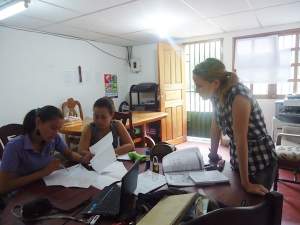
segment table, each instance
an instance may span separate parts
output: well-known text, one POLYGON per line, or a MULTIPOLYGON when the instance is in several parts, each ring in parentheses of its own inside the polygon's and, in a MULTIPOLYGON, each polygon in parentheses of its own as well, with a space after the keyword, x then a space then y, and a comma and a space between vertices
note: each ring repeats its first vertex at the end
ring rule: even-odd
MULTIPOLYGON (((133 111, 132 114, 132 122, 134 127, 141 126, 145 129, 146 124, 153 122, 159 121, 166 117, 168 114, 164 112, 151 112, 133 111)), ((61 133, 69 135, 73 135, 80 136, 84 126, 92 122, 92 119, 86 119, 82 121, 81 120, 69 122, 65 122, 63 126, 60 131, 61 133)))
MULTIPOLYGON (((91 187, 87 189, 75 188, 66 188, 57 186, 55 187, 46 187, 42 181, 38 181, 25 187, 17 193, 9 203, 3 212, 1 224, 10 225, 24 225, 24 223, 13 216, 10 211, 15 205, 24 203, 39 197, 47 197, 53 204, 65 209, 70 209, 82 202, 97 194, 101 190, 91 187)), ((241 187, 239 175, 237 172, 232 171, 228 162, 227 161, 223 172, 230 180, 230 184, 221 184, 202 188, 196 187, 191 187, 181 188, 189 192, 196 192, 199 190, 203 190, 205 194, 207 194, 209 198, 214 199, 228 206, 240 206, 243 199, 246 200, 247 205, 252 205, 257 204, 263 200, 263 197, 246 193, 241 187)), ((77 223, 77 222, 58 219, 54 220, 43 221, 34 223, 38 225, 44 224, 45 225, 79 225, 83 223, 77 223)), ((101 221, 100 225, 111 224, 112 220, 101 221)), ((129 162, 124 162, 125 167, 128 169, 133 164, 129 162)), ((140 173, 145 169, 145 162, 140 165, 140 173)), ((80 212, 77 210, 71 214, 76 215, 80 212)), ((138 152, 143 152, 145 149, 137 149, 138 152)), ((166 189, 166 184, 165 186, 160 189, 166 189)))
MULTIPOLYGON (((140 144, 141 142, 140 146, 145 146, 145 139, 147 136, 146 132, 147 126, 147 124, 154 122, 159 121, 166 117, 168 114, 165 112, 161 112, 139 111, 132 111, 132 121, 133 127, 141 127, 140 144)), ((66 135, 66 141, 68 135, 79 136, 80 136, 82 131, 85 126, 92 122, 92 118, 88 118, 83 120, 78 120, 69 122, 65 122, 63 126, 60 130, 60 132, 66 135)), ((128 127, 129 129, 129 125, 128 123, 128 127)))

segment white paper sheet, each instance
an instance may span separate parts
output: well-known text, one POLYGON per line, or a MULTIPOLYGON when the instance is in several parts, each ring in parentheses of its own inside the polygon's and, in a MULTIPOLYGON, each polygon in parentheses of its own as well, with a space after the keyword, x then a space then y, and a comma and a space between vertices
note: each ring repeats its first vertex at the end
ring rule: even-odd
POLYGON ((148 170, 147 171, 138 175, 138 180, 137 187, 134 193, 136 195, 138 195, 140 193, 146 194, 147 193, 162 186, 166 184, 165 176, 161 175, 162 174, 153 173, 152 171, 148 170))
POLYGON ((55 171, 50 175, 43 178, 46 185, 49 186, 57 186, 72 187, 87 188, 93 186, 99 189, 103 189, 106 186, 110 185, 115 182, 120 180, 127 171, 125 167, 118 162, 116 162, 109 166, 100 174, 94 171, 90 171, 85 168, 81 165, 76 165, 67 169, 69 170, 63 169, 55 171))
POLYGON ((44 181, 47 186, 56 186, 56 185, 60 186, 69 187, 75 187, 88 188, 91 184, 95 182, 95 177, 91 176, 91 171, 89 171, 81 165, 77 164, 77 165, 70 167, 67 169, 62 169, 55 171, 49 175, 43 178, 44 181))
POLYGON ((111 164, 116 161, 116 157, 114 149, 112 145, 102 148, 100 152, 99 150, 91 160, 90 162, 93 169, 99 173, 101 173, 102 170, 111 164))
POLYGON ((192 179, 191 179, 189 175, 189 171, 181 172, 175 172, 165 173, 166 183, 167 181, 168 185, 175 186, 195 186, 195 184, 192 179))
POLYGON ((90 162, 92 167, 96 171, 89 171, 81 165, 77 165, 66 169, 59 170, 54 172, 50 175, 44 178, 44 180, 47 186, 54 185, 61 185, 67 187, 79 187, 86 188, 92 185, 97 188, 102 189, 107 186, 117 181, 120 181, 127 172, 127 170, 122 162, 118 162, 115 153, 114 149, 112 145, 112 141, 113 141, 111 132, 104 137, 94 145, 90 147, 90 151, 95 155, 90 162))
POLYGON ((112 146, 113 140, 112 132, 109 132, 107 135, 102 138, 96 143, 94 145, 90 146, 90 152, 95 155, 102 152, 106 150, 107 148, 112 146))
POLYGON ((129 158, 128 152, 127 154, 119 155, 117 158, 117 160, 124 161, 131 161, 130 156, 129 158))
POLYGON ((103 169, 100 173, 100 175, 104 175, 109 176, 116 179, 121 180, 123 176, 127 173, 127 170, 122 162, 121 162, 116 161, 111 164, 103 169))
POLYGON ((97 178, 95 182, 91 185, 101 190, 105 187, 110 185, 115 182, 119 181, 119 179, 104 175, 101 175, 97 174, 97 178))

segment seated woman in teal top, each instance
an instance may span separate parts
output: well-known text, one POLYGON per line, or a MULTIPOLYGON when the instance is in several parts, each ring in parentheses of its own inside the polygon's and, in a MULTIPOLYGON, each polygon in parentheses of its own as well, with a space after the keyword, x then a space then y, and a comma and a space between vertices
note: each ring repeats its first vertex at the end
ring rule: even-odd
POLYGON ((86 126, 83 131, 81 137, 79 145, 79 152, 82 154, 90 154, 89 147, 97 142, 110 132, 112 132, 113 140, 112 144, 114 148, 117 155, 122 155, 134 150, 134 144, 127 130, 121 121, 113 120, 113 117, 115 110, 113 102, 110 98, 104 97, 99 99, 94 103, 93 110, 93 122, 86 126))
POLYGON ((63 121, 63 116, 60 110, 53 106, 45 106, 39 109, 30 111, 25 117, 23 122, 24 134, 17 137, 12 140, 5 146, 0 171, 0 193, 4 193, 30 183, 50 174, 54 171, 60 168, 61 164, 60 160, 54 158, 53 154, 56 150, 69 159, 76 162, 87 164, 90 159, 89 155, 82 156, 70 150, 58 134, 59 129, 62 127, 63 121))

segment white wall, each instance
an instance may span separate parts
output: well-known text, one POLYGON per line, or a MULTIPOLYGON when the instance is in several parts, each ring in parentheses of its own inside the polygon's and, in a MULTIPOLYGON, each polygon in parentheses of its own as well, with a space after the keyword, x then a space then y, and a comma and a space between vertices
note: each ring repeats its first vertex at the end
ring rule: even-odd
POLYGON ((134 73, 130 72, 128 78, 128 82, 131 84, 136 84, 144 82, 158 82, 157 69, 157 44, 146 44, 148 45, 144 45, 134 46, 132 52, 132 58, 135 58, 140 60, 141 64, 141 71, 138 73, 134 73))
MULTIPOLYGON (((103 74, 108 73, 117 74, 119 83, 119 98, 115 100, 117 104, 124 99, 128 91, 127 76, 129 71, 126 62, 116 59, 101 52, 83 41, 66 39, 52 36, 15 30, 7 28, 0 27, 0 104, 1 108, 0 113, 0 126, 9 123, 22 121, 24 116, 30 109, 39 107, 50 104, 60 107, 62 102, 68 98, 73 97, 81 102, 85 116, 92 116, 92 105, 97 98, 104 96, 104 89, 103 74), (76 83, 78 76, 77 68, 80 64, 85 80, 82 84, 76 83), (72 80, 66 81, 67 76, 72 80)), ((98 46, 115 55, 125 58, 127 53, 125 48, 105 44, 97 43, 98 46)))

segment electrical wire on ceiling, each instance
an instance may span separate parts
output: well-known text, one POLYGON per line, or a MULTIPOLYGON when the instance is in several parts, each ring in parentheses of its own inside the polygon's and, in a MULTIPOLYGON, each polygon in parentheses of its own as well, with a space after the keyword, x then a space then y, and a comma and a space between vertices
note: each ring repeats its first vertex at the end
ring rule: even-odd
POLYGON ((127 59, 125 58, 119 57, 112 54, 100 48, 94 44, 87 40, 84 40, 85 42, 97 49, 105 54, 106 54, 112 57, 116 58, 120 60, 124 60, 127 61, 127 59))
POLYGON ((42 34, 47 35, 63 38, 65 39, 76 40, 82 41, 86 43, 103 53, 119 60, 121 60, 127 62, 128 62, 128 58, 123 58, 115 55, 97 46, 90 41, 92 40, 87 40, 79 37, 68 35, 66 35, 54 33, 43 31, 32 30, 30 29, 19 27, 9 26, 0 24, 1 27, 4 27, 16 30, 24 31, 26 32, 42 34))

